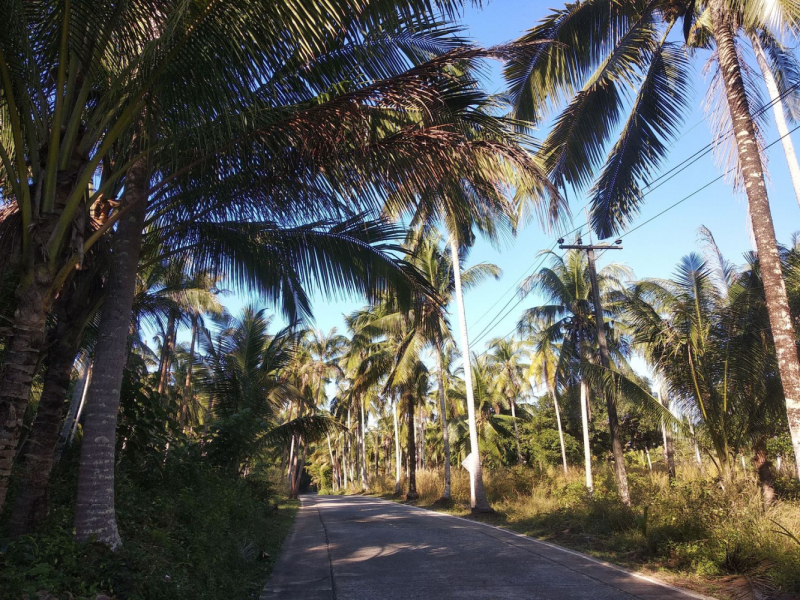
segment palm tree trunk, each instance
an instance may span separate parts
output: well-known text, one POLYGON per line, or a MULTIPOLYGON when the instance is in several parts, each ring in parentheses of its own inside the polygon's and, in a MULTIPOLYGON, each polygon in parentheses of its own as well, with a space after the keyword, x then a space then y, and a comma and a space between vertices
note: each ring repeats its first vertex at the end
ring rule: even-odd
POLYGON ((455 287, 454 292, 457 305, 461 335, 462 356, 467 399, 467 409, 472 463, 470 471, 470 505, 473 512, 492 512, 483 483, 478 433, 470 358, 470 351, 461 280, 461 271, 457 239, 451 234, 450 245, 455 287))
POLYGON ((300 437, 298 441, 298 453, 300 457, 297 465, 292 487, 293 493, 292 497, 296 499, 299 494, 299 489, 305 464, 306 454, 306 449, 307 449, 302 437, 300 437))
MULTIPOLYGON (((614 463, 615 478, 622 503, 630 507, 631 503, 623 448, 619 431, 619 423, 616 405, 616 399, 613 394, 603 392, 605 397, 614 463)), ((589 272, 591 280, 598 344, 600 351, 601 361, 604 368, 609 371, 612 367, 606 339, 603 315, 595 265, 594 250, 590 247, 587 252, 589 272)))
POLYGON ((374 469, 375 479, 377 480, 379 476, 379 434, 377 430, 375 431, 374 454, 374 458, 375 460, 374 465, 374 469))
POLYGON ((79 471, 75 521, 77 539, 82 542, 95 536, 98 541, 116 550, 121 544, 116 521, 114 502, 114 481, 116 428, 123 372, 127 357, 128 339, 142 237, 147 205, 148 171, 145 159, 140 159, 128 172, 122 206, 131 208, 119 221, 107 284, 106 296, 103 305, 92 380, 86 412, 85 433, 82 446, 79 471))
POLYGON ((78 343, 77 334, 63 336, 55 348, 50 351, 51 356, 45 376, 43 388, 37 412, 31 427, 31 432, 21 457, 24 467, 19 479, 20 487, 15 500, 9 527, 11 538, 32 532, 36 525, 41 522, 47 513, 47 496, 52 468, 55 461, 55 452, 75 355, 78 343))
POLYGON ((396 401, 392 409, 393 414, 394 436, 396 460, 395 468, 396 474, 395 489, 394 493, 398 497, 401 493, 401 477, 402 459, 399 435, 398 413, 399 407, 396 401))
MULTIPOLYGON (((670 482, 674 481, 676 476, 676 471, 672 433, 665 419, 662 419, 662 430, 665 460, 668 472, 668 478, 670 482)), ((660 399, 663 406, 669 410, 669 402, 666 395, 662 392, 660 399)))
POLYGON ((755 32, 750 32, 749 37, 769 95, 777 130, 780 136, 797 201, 800 205, 800 169, 786 120, 783 101, 775 79, 768 63, 758 36, 755 32))
POLYGON ((363 405, 360 407, 361 423, 360 421, 361 452, 361 477, 363 490, 369 491, 368 470, 368 466, 366 446, 366 430, 365 415, 366 411, 363 405))
POLYGON ((564 437, 561 420, 559 405, 554 392, 551 392, 553 398, 559 436, 563 467, 566 476, 568 473, 568 466, 566 454, 564 437))
MULTIPOLYGON (((96 283, 96 272, 88 269, 80 272, 61 292, 54 306, 56 324, 49 334, 48 362, 41 398, 22 457, 24 468, 19 481, 20 485, 10 523, 10 532, 13 537, 31 532, 47 513, 47 496, 52 468, 56 460, 60 426, 67 406, 65 402, 73 368, 73 364, 87 323, 95 311, 100 300, 100 290, 96 283)), ((76 382, 76 392, 72 403, 77 411, 77 400, 81 393, 81 384, 76 382)))
POLYGON ((418 498, 416 486, 416 452, 415 419, 415 412, 414 399, 411 394, 407 394, 406 400, 407 408, 407 441, 408 463, 408 491, 406 495, 406 500, 413 500, 418 498))
POLYGON ((192 376, 194 357, 195 345, 198 331, 197 318, 194 314, 191 320, 191 325, 192 329, 188 360, 186 371, 186 375, 183 388, 183 396, 181 404, 181 409, 179 421, 182 428, 185 426, 187 418, 188 408, 192 391, 192 376))
POLYGON ((714 0, 711 5, 712 28, 717 46, 721 73, 725 84, 727 100, 738 150, 739 162, 747 195, 750 218, 755 239, 764 286, 766 301, 785 401, 789 426, 795 455, 795 473, 800 478, 800 368, 781 262, 775 235, 758 144, 738 60, 730 15, 724 0, 714 0))
POLYGON ((296 463, 296 444, 297 436, 293 434, 291 440, 287 472, 287 482, 289 489, 290 497, 293 497, 293 493, 294 471, 296 463))
POLYGON ((42 265, 27 282, 21 283, 16 292, 17 308, 15 312, 9 345, 4 357, 3 369, 0 375, 0 511, 4 503, 22 429, 22 421, 29 399, 32 381, 38 364, 39 355, 45 335, 46 319, 49 308, 48 296, 52 277, 42 265))
POLYGON ((347 445, 347 436, 343 436, 342 445, 342 455, 341 453, 342 461, 343 483, 343 488, 346 494, 348 486, 348 468, 347 445))
POLYGON ((593 484, 592 463, 592 459, 589 436, 588 407, 589 399, 588 386, 585 381, 581 380, 580 385, 580 396, 583 438, 585 465, 585 483, 589 493, 593 493, 594 489, 593 484))
POLYGON ((523 464, 523 460, 519 436, 517 419, 516 418, 515 401, 512 397, 509 400, 512 415, 514 432, 516 447, 517 452, 518 464, 523 464))
POLYGON ((330 440, 330 435, 326 434, 327 443, 331 465, 332 491, 336 492, 338 488, 338 484, 337 477, 338 479, 337 467, 331 445, 330 440))
POLYGON ((165 393, 167 385, 176 335, 176 316, 174 311, 170 309, 167 326, 163 343, 160 361, 158 393, 161 397, 165 393))
POLYGON ((441 346, 436 351, 438 362, 437 374, 439 391, 440 409, 443 437, 444 453, 445 457, 444 466, 444 491, 440 499, 447 501, 451 499, 451 455, 447 414, 444 383, 444 372, 442 352, 441 346))
POLYGON ((415 432, 416 441, 417 469, 418 471, 424 468, 424 447, 422 439, 423 422, 422 416, 418 410, 415 417, 415 426, 418 428, 415 432))

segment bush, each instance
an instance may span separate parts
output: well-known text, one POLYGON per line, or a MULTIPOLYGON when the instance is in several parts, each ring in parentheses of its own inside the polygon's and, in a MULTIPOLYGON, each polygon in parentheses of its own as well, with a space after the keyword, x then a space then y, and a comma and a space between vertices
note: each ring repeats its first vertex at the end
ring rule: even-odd
POLYGON ((144 475, 121 471, 117 476, 117 516, 123 543, 122 549, 115 554, 98 544, 77 544, 73 537, 72 522, 75 485, 74 464, 61 465, 55 478, 52 503, 54 509, 39 533, 10 542, 0 555, 0 596, 17 600, 44 590, 63 598, 90 597, 101 592, 120 598, 139 599, 204 599, 257 597, 266 580, 296 511, 296 502, 288 503, 275 495, 265 473, 257 471, 244 480, 216 471, 193 457, 176 451, 161 470, 144 475))

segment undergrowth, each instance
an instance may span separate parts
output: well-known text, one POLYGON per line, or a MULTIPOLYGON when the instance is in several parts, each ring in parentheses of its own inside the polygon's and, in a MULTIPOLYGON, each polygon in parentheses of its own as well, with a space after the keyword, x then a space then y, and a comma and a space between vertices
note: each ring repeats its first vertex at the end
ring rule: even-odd
POLYGON ((151 600, 243 599, 257 597, 271 570, 282 542, 292 523, 298 506, 297 501, 288 501, 273 491, 265 476, 257 474, 244 479, 224 474, 207 466, 201 461, 175 452, 164 466, 144 472, 119 471, 117 475, 117 516, 124 547, 114 554, 99 544, 79 544, 74 541, 72 522, 76 481, 74 464, 67 458, 59 468, 55 478, 51 505, 55 508, 36 534, 12 541, 0 538, 0 598, 18 600, 47 592, 58 598, 94 598, 99 592, 115 598, 151 600))

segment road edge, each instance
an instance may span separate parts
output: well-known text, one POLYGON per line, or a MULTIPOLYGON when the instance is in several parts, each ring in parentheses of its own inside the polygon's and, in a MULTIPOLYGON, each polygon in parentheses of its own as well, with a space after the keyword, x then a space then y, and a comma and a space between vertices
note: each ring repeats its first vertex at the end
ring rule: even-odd
POLYGON ((534 538, 498 525, 494 525, 477 520, 441 512, 427 508, 390 500, 370 495, 369 498, 396 505, 400 505, 440 517, 460 520, 468 523, 475 524, 494 529, 526 540, 530 543, 537 544, 572 555, 577 556, 589 561, 648 582, 683 594, 696 600, 719 600, 714 597, 705 595, 674 585, 655 577, 614 564, 566 547, 534 538))

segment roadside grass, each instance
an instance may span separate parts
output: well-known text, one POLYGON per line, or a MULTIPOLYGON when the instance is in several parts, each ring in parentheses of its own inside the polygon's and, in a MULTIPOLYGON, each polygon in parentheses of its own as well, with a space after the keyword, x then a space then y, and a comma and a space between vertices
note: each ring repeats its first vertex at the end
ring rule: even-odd
MULTIPOLYGON (((778 480, 778 500, 765 511, 754 479, 742 473, 724 489, 714 477, 692 465, 679 470, 677 480, 670 485, 666 473, 658 469, 652 471, 634 466, 628 470, 633 506, 628 509, 618 499, 610 467, 602 464, 595 473, 595 493, 591 498, 585 491, 583 470, 573 468, 566 477, 561 469, 522 467, 484 471, 485 487, 495 514, 472 516, 469 509, 469 479, 464 469, 452 470, 452 505, 444 508, 436 504, 443 491, 443 474, 438 470, 417 471, 418 500, 410 504, 458 516, 472 518, 570 548, 618 565, 654 575, 673 584, 723 599, 760 598, 799 598, 800 590, 800 492, 789 479, 778 480)), ((377 477, 371 481, 371 492, 382 498, 403 501, 393 496, 394 479, 377 477)))
POLYGON ((270 573, 299 506, 298 500, 290 501, 276 491, 265 475, 253 475, 244 480, 222 473, 196 460, 185 460, 175 455, 161 468, 136 473, 121 471, 117 477, 117 515, 124 547, 115 554, 96 544, 81 545, 74 541, 72 521, 75 490, 75 468, 69 459, 59 467, 52 495, 52 513, 36 534, 9 542, 0 532, 0 599, 40 598, 39 592, 47 592, 44 598, 94 598, 98 593, 134 600, 191 600, 228 598, 235 599, 257 598, 270 573))

